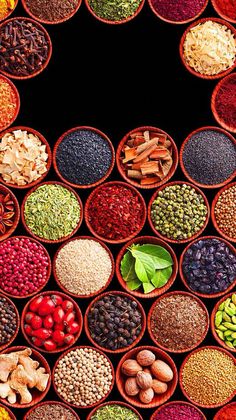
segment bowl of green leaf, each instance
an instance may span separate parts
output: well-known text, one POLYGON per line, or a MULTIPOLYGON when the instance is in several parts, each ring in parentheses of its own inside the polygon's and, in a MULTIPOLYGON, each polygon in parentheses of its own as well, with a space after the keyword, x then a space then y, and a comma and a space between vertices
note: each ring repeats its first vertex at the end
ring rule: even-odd
POLYGON ((178 271, 178 262, 175 254, 172 248, 165 242, 158 238, 150 236, 140 236, 130 241, 124 245, 117 256, 116 265, 116 275, 120 284, 125 291, 139 298, 154 298, 166 292, 173 284, 176 278, 178 271))

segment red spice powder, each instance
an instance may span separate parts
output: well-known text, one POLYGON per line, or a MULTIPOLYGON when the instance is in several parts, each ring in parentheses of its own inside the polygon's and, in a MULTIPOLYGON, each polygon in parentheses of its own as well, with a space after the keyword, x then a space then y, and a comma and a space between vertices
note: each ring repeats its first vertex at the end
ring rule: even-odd
POLYGON ((178 22, 188 20, 194 17, 200 13, 205 3, 205 0, 152 0, 152 4, 155 10, 164 18, 168 20, 178 22))
POLYGON ((17 105, 17 99, 16 94, 13 88, 8 81, 4 78, 0 77, 0 130, 4 130, 7 127, 12 123, 15 116, 17 105))
POLYGON ((226 124, 229 128, 236 129, 236 73, 234 73, 224 79, 215 99, 215 105, 216 111, 220 120, 226 124))
POLYGON ((236 20, 236 0, 216 0, 215 2, 216 6, 219 10, 219 12, 227 18, 228 17, 229 19, 236 20))
POLYGON ((217 420, 232 420, 236 419, 236 403, 232 403, 234 404, 230 404, 228 407, 226 406, 222 409, 220 411, 217 415, 217 420))
POLYGON ((175 403, 172 404, 167 406, 163 406, 161 410, 155 415, 154 416, 154 420, 203 420, 204 418, 202 414, 194 407, 192 407, 188 405, 183 403, 179 404, 175 403))

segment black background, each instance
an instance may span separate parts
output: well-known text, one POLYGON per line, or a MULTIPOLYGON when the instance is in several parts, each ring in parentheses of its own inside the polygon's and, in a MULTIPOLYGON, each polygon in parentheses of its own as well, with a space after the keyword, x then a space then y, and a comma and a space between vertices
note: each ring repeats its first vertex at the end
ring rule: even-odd
MULTIPOLYGON (((53 54, 50 64, 42 74, 30 80, 16 82, 21 98, 21 108, 19 116, 14 125, 21 125, 31 127, 42 133, 47 138, 52 148, 60 134, 73 127, 83 125, 93 126, 105 132, 116 147, 123 136, 130 130, 143 125, 151 125, 161 128, 170 134, 179 146, 191 131, 202 126, 216 125, 210 109, 210 98, 217 81, 207 81, 193 76, 184 69, 179 56, 179 42, 186 25, 169 25, 156 18, 147 4, 134 20, 124 25, 107 25, 95 20, 83 3, 76 16, 66 23, 47 27, 53 43, 53 54)), ((91 299, 77 300, 83 313, 91 299)), ((115 385, 109 400, 121 400, 115 385)), ((184 289, 178 276, 171 290, 184 289)), ((90 344, 83 332, 76 345, 90 344)), ((185 400, 178 386, 172 399, 185 400)), ((149 419, 154 410, 140 410, 145 420, 149 419)), ((153 300, 151 298, 142 302, 147 314, 153 300)), ((216 343, 210 331, 203 345, 216 343)), ((52 369, 58 356, 46 355, 52 369)), ((205 300, 210 313, 216 301, 215 299, 205 300)), ((215 16, 213 8, 209 5, 203 16, 215 16)), ((56 290, 56 282, 51 277, 47 290, 56 290)), ((14 344, 25 345, 24 337, 20 333, 14 344)), ((178 368, 186 355, 179 356, 173 356, 178 368)), ((23 419, 24 410, 14 410, 17 420, 23 419)), ((77 410, 81 419, 85 419, 90 410, 77 410)), ((79 191, 79 195, 84 203, 90 191, 79 191)), ((217 410, 204 410, 208 420, 212 418, 217 410)), ((19 4, 13 16, 26 15, 19 4)), ((114 277, 110 289, 119 290, 118 280, 114 277)), ((77 234, 89 234, 84 222, 77 234)), ((210 222, 204 234, 216 234, 210 222)), ((141 234, 153 234, 147 222, 141 234)), ((140 344, 152 344, 147 332, 140 344)), ((52 257, 59 246, 46 246, 52 257)), ((16 302, 20 312, 27 300, 23 299, 16 302)), ((109 179, 121 179, 115 168, 109 179)), ((184 179, 179 168, 173 178, 179 180, 184 179)), ((115 258, 122 246, 111 246, 115 258)), ((116 367, 121 356, 109 356, 116 367)), ((57 399, 52 387, 46 399, 57 399)), ((178 244, 174 249, 178 257, 184 247, 178 244)), ((147 204, 153 191, 143 192, 147 204)), ((206 192, 210 204, 215 190, 206 192)), ((16 190, 16 195, 21 203, 24 193, 16 190)), ((47 179, 57 179, 52 168, 47 179)), ((15 234, 26 234, 20 225, 15 234)))

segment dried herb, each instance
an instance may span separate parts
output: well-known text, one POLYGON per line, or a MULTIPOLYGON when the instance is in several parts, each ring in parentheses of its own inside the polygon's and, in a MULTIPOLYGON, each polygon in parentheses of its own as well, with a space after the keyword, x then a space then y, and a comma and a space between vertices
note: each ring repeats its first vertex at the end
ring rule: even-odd
POLYGON ((109 420, 113 419, 120 420, 138 420, 139 418, 132 410, 126 407, 116 404, 110 404, 105 406, 98 408, 94 415, 92 416, 91 420, 109 420))
POLYGON ((119 21, 124 20, 128 18, 134 14, 140 5, 142 0, 89 0, 89 4, 95 14, 101 18, 112 21, 119 21))
POLYGON ((10 193, 6 195, 0 193, 0 234, 4 235, 6 233, 7 229, 13 226, 14 220, 13 220, 15 213, 15 208, 14 203, 11 197, 10 193))

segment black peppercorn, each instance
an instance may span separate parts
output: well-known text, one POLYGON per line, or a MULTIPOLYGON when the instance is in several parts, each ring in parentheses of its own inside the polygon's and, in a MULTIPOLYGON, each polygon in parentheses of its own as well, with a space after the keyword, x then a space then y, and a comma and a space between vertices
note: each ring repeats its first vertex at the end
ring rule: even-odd
POLYGON ((14 307, 12 303, 5 298, 0 296, 0 346, 1 346, 8 343, 14 335, 17 328, 17 315, 14 307))

